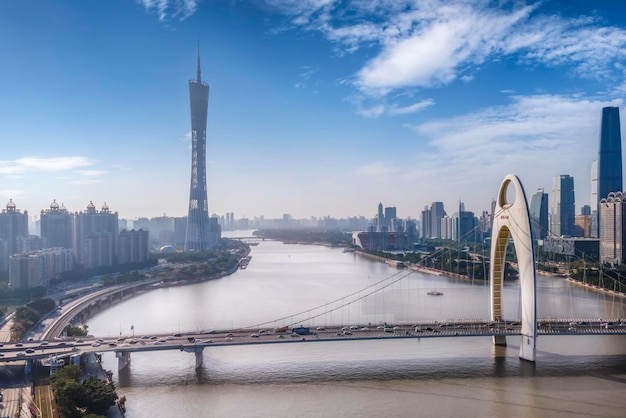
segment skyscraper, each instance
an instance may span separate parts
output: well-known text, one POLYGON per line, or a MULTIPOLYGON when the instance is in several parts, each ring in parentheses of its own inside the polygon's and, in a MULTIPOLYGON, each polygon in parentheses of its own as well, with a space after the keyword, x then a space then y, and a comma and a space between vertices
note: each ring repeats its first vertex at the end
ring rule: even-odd
POLYGON ((544 193, 544 189, 540 188, 532 197, 529 212, 531 220, 531 228, 533 235, 533 239, 544 239, 547 235, 549 227, 548 218, 548 194, 544 193))
POLYGON ((74 215, 67 211, 63 204, 60 206, 54 199, 48 210, 42 210, 40 215, 41 225, 41 237, 45 239, 45 248, 52 248, 57 247, 66 248, 73 248, 74 215))
POLYGON ((104 203, 100 211, 97 211, 95 206, 91 200, 87 206, 86 211, 82 211, 75 214, 75 224, 74 231, 75 237, 73 250, 76 262, 88 269, 103 266, 110 266, 116 263, 117 256, 118 232, 118 212, 111 212, 108 205, 104 203))
POLYGON ((421 214, 421 222, 422 226, 421 233, 423 238, 442 238, 442 228, 441 224, 442 220, 446 215, 443 202, 432 202, 431 207, 426 206, 424 210, 421 214))
POLYGON ((16 204, 10 199, 6 206, 0 213, 0 271, 8 271, 9 265, 9 256, 19 252, 18 237, 28 237, 28 213, 25 209, 24 213, 17 209, 16 204))
POLYGON ((575 206, 574 179, 568 175, 561 175, 553 178, 551 214, 550 219, 551 229, 551 233, 557 236, 574 236, 575 206))
POLYGON ((621 141, 619 111, 619 107, 606 107, 602 109, 602 115, 598 165, 598 179, 597 202, 608 197, 609 192, 617 192, 623 190, 622 181, 622 166, 621 141))
POLYGON ((387 228, 388 231, 391 231, 396 232, 395 225, 397 217, 397 214, 396 207, 385 207, 384 212, 384 224, 387 228))
POLYGON ((600 260, 602 263, 623 264, 626 247, 626 234, 624 234, 624 230, 626 215, 626 203, 621 192, 610 192, 608 196, 599 202, 599 211, 601 222, 601 228, 599 232, 600 252, 600 260))
POLYGON ((208 203, 206 183, 206 132, 208 105, 209 86, 201 80, 200 56, 198 49, 197 66, 197 79, 189 81, 192 150, 190 194, 185 244, 185 251, 202 250, 211 248, 213 244, 211 238, 208 210, 208 203))

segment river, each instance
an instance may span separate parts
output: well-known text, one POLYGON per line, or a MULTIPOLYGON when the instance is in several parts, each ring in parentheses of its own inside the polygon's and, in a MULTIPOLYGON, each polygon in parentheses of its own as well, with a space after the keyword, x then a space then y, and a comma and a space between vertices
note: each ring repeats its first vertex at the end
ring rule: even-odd
MULTIPOLYGON (((494 347, 490 338, 479 337, 330 342, 211 348, 204 351, 203 367, 196 371, 194 355, 175 351, 133 354, 130 366, 119 373, 113 353, 104 354, 104 367, 113 370, 119 393, 127 397, 127 417, 415 417, 482 417, 513 416, 530 417, 591 416, 622 417, 626 408, 626 336, 539 336, 536 364, 519 360, 519 337, 508 337, 508 348, 494 347)), ((252 249, 250 266, 228 277, 187 286, 158 289, 120 303, 88 320, 90 333, 100 336, 139 335, 248 326, 282 318, 274 325, 298 323, 319 326, 333 324, 404 323, 433 320, 489 317, 489 293, 486 285, 392 268, 383 263, 327 247, 264 241, 252 249), (429 290, 442 291, 443 296, 427 296, 429 290), (313 314, 299 314, 315 307, 313 314)), ((538 277, 538 317, 605 318, 626 317, 626 304, 622 299, 596 294, 558 279, 538 277)), ((511 283, 505 286, 505 317, 517 318, 519 310, 519 284, 511 283)))

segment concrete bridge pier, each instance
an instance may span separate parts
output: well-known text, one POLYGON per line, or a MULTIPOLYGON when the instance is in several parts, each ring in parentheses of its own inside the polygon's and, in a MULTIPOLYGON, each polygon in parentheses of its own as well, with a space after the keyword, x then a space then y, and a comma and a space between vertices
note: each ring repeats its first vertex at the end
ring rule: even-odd
POLYGON ((26 376, 32 377, 33 365, 33 361, 35 360, 29 359, 25 361, 24 375, 26 376))
POLYGON ((124 351, 126 352, 120 352, 119 351, 115 352, 115 354, 118 359, 118 370, 122 370, 130 364, 131 358, 130 352, 124 351))
POLYGON ((497 346, 507 347, 506 337, 504 336, 493 336, 493 344, 497 346))
POLYGON ((195 368, 198 369, 202 367, 203 361, 203 353, 204 347, 202 346, 192 346, 188 347, 183 347, 182 351, 191 353, 195 353, 195 368))

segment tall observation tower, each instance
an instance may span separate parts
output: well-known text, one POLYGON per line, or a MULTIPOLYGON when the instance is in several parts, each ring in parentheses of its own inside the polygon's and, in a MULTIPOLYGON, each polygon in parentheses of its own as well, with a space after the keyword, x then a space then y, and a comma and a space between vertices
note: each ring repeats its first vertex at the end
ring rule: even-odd
POLYGON ((211 227, 209 223, 206 180, 206 133, 209 89, 209 85, 201 81, 200 54, 198 45, 197 72, 197 78, 189 81, 191 121, 192 152, 190 193, 185 245, 185 251, 209 249, 215 244, 217 240, 212 240, 211 227))

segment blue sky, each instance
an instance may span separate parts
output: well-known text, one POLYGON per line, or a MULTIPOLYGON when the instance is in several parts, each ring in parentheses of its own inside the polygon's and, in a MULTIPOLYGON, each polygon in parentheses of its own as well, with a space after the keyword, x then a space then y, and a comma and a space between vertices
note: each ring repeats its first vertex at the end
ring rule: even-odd
POLYGON ((418 217, 425 204, 442 200, 451 214, 460 200, 476 214, 488 209, 506 173, 518 174, 529 196, 540 186, 550 192, 553 177, 562 174, 574 175, 577 207, 590 201, 590 164, 597 158, 601 108, 610 105, 623 107, 626 90, 626 14, 618 1, 525 1, 436 0, 255 0, 68 0, 64 1, 5 1, 0 3, 0 199, 37 214, 55 199, 72 211, 83 210, 91 200, 99 207, 105 202, 123 218, 187 215, 191 155, 188 80, 195 77, 197 37, 200 41, 203 80, 210 84, 207 143, 209 212, 272 218, 288 213, 295 217, 374 215, 379 202, 396 207, 400 217, 418 217))

